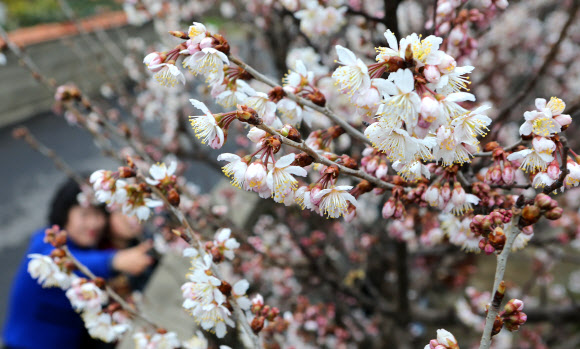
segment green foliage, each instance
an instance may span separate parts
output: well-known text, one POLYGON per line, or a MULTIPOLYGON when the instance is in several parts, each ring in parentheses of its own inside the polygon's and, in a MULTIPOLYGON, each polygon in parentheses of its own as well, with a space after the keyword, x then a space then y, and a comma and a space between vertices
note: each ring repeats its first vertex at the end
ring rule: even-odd
MULTIPOLYGON (((6 25, 8 29, 14 29, 44 23, 66 21, 67 19, 59 4, 59 0, 3 0, 7 12, 6 25)), ((100 12, 110 10, 117 10, 121 9, 121 4, 115 0, 68 0, 68 3, 78 17, 84 17, 100 13, 100 12)))

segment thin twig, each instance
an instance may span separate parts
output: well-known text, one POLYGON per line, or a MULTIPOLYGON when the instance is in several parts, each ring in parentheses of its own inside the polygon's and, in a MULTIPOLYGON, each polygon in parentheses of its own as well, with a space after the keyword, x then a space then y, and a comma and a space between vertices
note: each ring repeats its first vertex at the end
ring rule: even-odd
POLYGON ((492 302, 489 308, 486 318, 485 325, 480 344, 480 349, 489 349, 491 342, 491 335, 494 323, 499 311, 499 306, 498 302, 493 302, 493 300, 498 290, 500 284, 503 280, 508 258, 513 244, 516 238, 520 232, 516 225, 519 219, 519 215, 514 215, 511 220, 505 228, 506 242, 501 253, 498 256, 493 288, 491 293, 492 295, 492 302))
MULTIPOLYGON (((502 148, 506 151, 510 151, 516 148, 523 143, 522 139, 519 139, 517 142, 509 146, 502 148)), ((493 155, 493 151, 488 151, 490 152, 481 152, 473 154, 473 157, 485 157, 493 155)))

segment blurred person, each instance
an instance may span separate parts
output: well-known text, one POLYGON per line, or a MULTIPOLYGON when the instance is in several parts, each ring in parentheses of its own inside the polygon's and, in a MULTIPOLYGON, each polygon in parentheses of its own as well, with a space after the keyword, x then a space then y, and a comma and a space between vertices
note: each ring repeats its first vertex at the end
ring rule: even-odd
MULTIPOLYGON (((84 348, 83 339, 85 328, 80 315, 76 313, 62 288, 43 288, 29 274, 27 270, 29 260, 28 255, 36 253, 47 255, 53 250, 53 246, 44 242, 45 228, 41 228, 33 235, 25 257, 18 270, 12 286, 6 322, 3 333, 5 349, 41 349, 84 348)), ((154 260, 146 253, 151 247, 151 242, 142 243, 137 246, 123 250, 107 249, 98 251, 97 246, 108 224, 108 214, 103 207, 78 202, 83 195, 79 186, 74 180, 68 180, 57 191, 52 200, 48 220, 49 226, 57 225, 68 232, 67 245, 73 255, 96 275, 107 279, 117 272, 137 275, 143 272, 154 260)))

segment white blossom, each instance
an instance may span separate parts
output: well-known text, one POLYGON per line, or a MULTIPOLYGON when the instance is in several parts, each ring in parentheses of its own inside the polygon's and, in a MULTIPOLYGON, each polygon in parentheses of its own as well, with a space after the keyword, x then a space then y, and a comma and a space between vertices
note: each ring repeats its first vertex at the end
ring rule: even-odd
POLYGON ((87 309, 96 310, 100 310, 102 305, 106 303, 108 299, 107 294, 102 290, 93 282, 80 278, 76 278, 72 283, 71 287, 66 291, 66 295, 72 305, 78 312, 87 309))
POLYGON ((86 311, 81 314, 86 327, 91 337, 102 340, 103 342, 110 343, 120 338, 122 334, 129 329, 129 325, 125 324, 120 324, 114 323, 110 314, 106 313, 99 313, 90 311, 86 311))
POLYGON ((338 218, 347 214, 349 205, 350 204, 354 205, 356 209, 358 204, 354 196, 353 196, 348 192, 353 186, 337 186, 330 188, 321 190, 315 195, 314 199, 319 202, 318 206, 322 215, 326 215, 331 218, 338 218))
POLYGON ((54 287, 59 287, 63 289, 66 289, 70 287, 72 281, 70 276, 66 273, 60 270, 51 257, 40 254, 29 254, 27 258, 30 258, 27 269, 32 278, 37 279, 37 282, 45 288, 54 287))
POLYGON ((290 166, 295 160, 295 153, 291 153, 282 157, 273 165, 268 173, 266 180, 268 187, 271 189, 273 198, 276 202, 283 202, 288 195, 296 190, 298 186, 298 182, 292 175, 302 176, 306 176, 307 172, 305 169, 299 166, 290 166))
POLYGON ((229 65, 228 57, 222 52, 210 47, 206 47, 184 59, 183 66, 188 68, 195 75, 202 74, 207 76, 211 83, 220 83, 224 77, 224 64, 229 65))
POLYGON ((227 177, 231 179, 230 183, 236 187, 246 190, 250 189, 249 185, 246 183, 245 178, 246 172, 248 168, 248 164, 241 158, 237 155, 229 153, 223 153, 218 156, 217 161, 228 161, 229 163, 222 167, 222 171, 227 177))
POLYGON ((152 185, 156 185, 160 183, 164 180, 171 177, 175 172, 177 165, 176 161, 172 161, 168 168, 165 163, 157 164, 152 165, 149 170, 150 175, 153 179, 146 178, 147 183, 152 185))
POLYGON ((511 154, 506 158, 510 161, 521 161, 520 168, 526 172, 533 172, 545 170, 550 162, 554 160, 552 153, 556 150, 556 146, 554 142, 549 139, 541 137, 535 137, 532 142, 533 148, 531 149, 525 149, 511 154))
POLYGON ((221 247, 221 249, 225 257, 231 260, 235 257, 234 250, 240 247, 239 242, 235 238, 231 237, 231 229, 225 228, 220 230, 215 236, 214 244, 221 247))
POLYGON ((224 133, 220 126, 217 125, 214 115, 212 114, 204 103, 194 99, 189 99, 193 106, 205 113, 204 115, 198 116, 190 116, 190 122, 196 134, 196 138, 201 138, 202 145, 207 143, 214 149, 218 149, 222 147, 224 142, 224 133))
POLYGON ((412 72, 408 69, 401 69, 389 75, 389 80, 384 82, 379 88, 381 92, 387 95, 377 112, 378 117, 383 121, 387 122, 393 128, 399 127, 401 121, 404 121, 408 127, 416 127, 418 120, 418 115, 421 105, 421 99, 414 90, 414 78, 412 72))
POLYGON ((370 79, 367 66, 358 58, 357 58, 353 52, 339 45, 335 45, 338 56, 338 63, 344 65, 339 67, 338 67, 332 75, 336 82, 339 86, 342 93, 348 94, 350 96, 357 95, 364 92, 370 88, 370 79))

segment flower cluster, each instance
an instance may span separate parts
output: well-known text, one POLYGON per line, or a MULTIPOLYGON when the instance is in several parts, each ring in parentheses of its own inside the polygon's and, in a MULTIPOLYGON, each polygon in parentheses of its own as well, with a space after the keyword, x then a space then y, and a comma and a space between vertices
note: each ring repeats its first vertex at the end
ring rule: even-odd
POLYGON ((233 250, 240 246, 234 238, 230 238, 231 230, 223 229, 216 234, 216 240, 212 243, 207 243, 206 248, 211 254, 200 255, 196 249, 189 248, 184 251, 184 256, 191 257, 192 271, 187 277, 189 281, 182 285, 181 289, 184 300, 182 305, 202 328, 216 334, 219 338, 223 338, 227 331, 227 325, 235 328, 235 323, 231 318, 231 302, 235 302, 241 309, 246 310, 250 308, 250 302, 245 294, 249 286, 248 280, 240 280, 232 286, 216 277, 213 271, 214 265, 212 259, 223 260, 224 255, 231 260, 233 256, 233 250))
POLYGON ((71 284, 71 277, 67 272, 62 270, 52 257, 40 254, 31 254, 27 256, 30 258, 27 269, 32 278, 37 279, 37 282, 45 288, 58 287, 65 289, 69 288, 71 284))
MULTIPOLYGON (((152 199, 145 183, 129 183, 128 180, 135 176, 135 169, 128 167, 122 167, 116 172, 104 170, 99 170, 93 173, 90 177, 90 181, 95 191, 95 196, 98 201, 105 203, 110 207, 119 205, 123 213, 131 216, 135 216, 140 220, 146 220, 150 217, 152 209, 163 205, 163 201, 152 199)), ((147 181, 150 185, 166 185, 168 181, 171 182, 171 177, 175 168, 174 164, 168 168, 164 164, 160 165, 153 165, 150 170, 151 176, 154 178, 147 181)))
POLYGON ((553 153, 557 152, 561 154, 561 164, 570 170, 565 176, 561 189, 577 186, 580 181, 580 166, 575 160, 564 158, 564 147, 558 135, 571 124, 571 117, 566 114, 562 114, 566 105, 560 98, 552 97, 549 102, 541 98, 536 99, 536 110, 524 112, 525 121, 519 129, 523 139, 532 138, 532 149, 527 148, 510 154, 507 159, 516 163, 524 172, 529 172, 533 179, 532 183, 535 188, 549 187, 559 180, 563 171, 553 153))
POLYGON ((455 180, 453 189, 450 188, 449 182, 445 182, 442 186, 436 182, 430 186, 429 186, 424 195, 424 199, 430 206, 439 208, 445 212, 450 212, 456 215, 460 215, 473 210, 473 205, 477 205, 480 201, 479 197, 473 194, 466 193, 460 182, 456 181, 455 180))
POLYGON ((275 307, 271 307, 264 304, 264 300, 262 296, 258 294, 251 300, 252 306, 251 304, 250 310, 254 317, 251 323, 252 330, 256 333, 259 333, 268 323, 273 321, 277 318, 280 313, 279 309, 275 307))
POLYGON ((515 299, 511 299, 505 306, 503 311, 498 315, 502 318, 504 326, 510 331, 517 331, 527 320, 527 315, 522 311, 524 306, 523 300, 515 299))
POLYGON ((443 39, 433 36, 422 39, 415 34, 405 37, 398 43, 392 32, 388 31, 384 34, 390 46, 378 48, 377 62, 366 69, 362 69, 360 60, 354 60, 354 54, 343 47, 336 47, 342 63, 347 64, 335 71, 335 76, 340 77, 337 82, 341 88, 355 98, 367 94, 370 88, 367 82, 370 78, 381 94, 375 122, 365 130, 365 134, 370 140, 375 148, 384 153, 399 173, 412 180, 419 178, 425 170, 421 171, 422 161, 433 160, 441 161, 443 166, 449 166, 456 163, 470 162, 470 156, 479 149, 477 136, 484 136, 491 121, 488 117, 482 114, 488 107, 482 106, 470 112, 458 103, 465 102, 474 102, 475 96, 463 91, 469 82, 465 75, 473 70, 472 66, 458 67, 454 58, 438 49, 443 39), (382 78, 384 73, 389 73, 387 79, 382 78), (353 85, 356 80, 362 83, 353 85))
POLYGON ((543 216, 550 220, 557 220, 562 216, 563 210, 559 205, 557 201, 545 194, 538 194, 531 202, 522 209, 522 213, 519 221, 520 226, 530 226, 538 221, 543 216))

